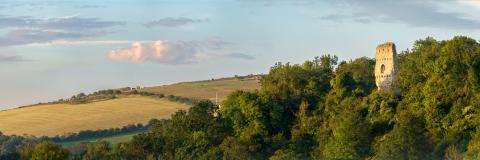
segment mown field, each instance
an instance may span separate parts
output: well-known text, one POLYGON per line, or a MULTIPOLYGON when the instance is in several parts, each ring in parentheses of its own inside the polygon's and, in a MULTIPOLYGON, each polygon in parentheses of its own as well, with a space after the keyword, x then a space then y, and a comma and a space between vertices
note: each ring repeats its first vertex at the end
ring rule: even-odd
POLYGON ((76 105, 66 104, 40 105, 3 111, 0 111, 0 131, 7 135, 21 135, 25 134, 37 136, 49 136, 62 135, 77 132, 83 130, 92 130, 112 128, 122 127, 131 124, 141 123, 146 124, 151 118, 166 119, 170 118, 171 114, 181 109, 188 109, 188 105, 173 102, 163 99, 135 96, 126 97, 103 101, 76 105))
POLYGON ((225 99, 230 93, 236 90, 244 90, 249 91, 257 89, 260 89, 260 85, 258 76, 251 76, 247 77, 231 78, 226 78, 214 80, 210 80, 190 82, 186 82, 169 85, 153 87, 147 87, 139 90, 142 91, 154 93, 161 93, 167 95, 172 95, 192 98, 203 99, 207 99, 214 100, 216 96, 216 93, 218 93, 218 97, 220 101, 225 99))

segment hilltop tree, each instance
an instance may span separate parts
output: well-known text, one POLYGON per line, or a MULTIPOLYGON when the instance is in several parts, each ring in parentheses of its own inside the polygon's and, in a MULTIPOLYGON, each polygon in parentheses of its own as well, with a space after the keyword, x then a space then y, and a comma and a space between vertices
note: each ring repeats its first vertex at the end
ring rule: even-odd
POLYGON ((243 153, 239 152, 234 152, 241 154, 248 154, 253 157, 260 158, 273 153, 277 146, 272 138, 272 137, 280 132, 289 130, 288 128, 288 119, 283 119, 283 117, 286 113, 285 108, 279 106, 271 102, 267 94, 238 91, 229 95, 226 101, 222 104, 222 108, 220 114, 221 118, 232 126, 234 137, 224 140, 222 147, 230 156, 234 153, 233 151, 244 147, 249 149, 243 153))
MULTIPOLYGON (((344 78, 349 78, 348 80, 343 78, 336 78, 337 80, 341 80, 348 81, 344 85, 348 85, 349 89, 353 91, 353 96, 368 96, 376 86, 375 85, 375 78, 374 73, 375 61, 372 59, 366 57, 362 57, 357 59, 350 61, 348 63, 344 61, 340 63, 336 70, 336 77, 349 76, 344 78)), ((335 84, 338 86, 339 84, 335 84)))
MULTIPOLYGON (((317 57, 311 61, 307 61, 301 65, 295 65, 278 63, 270 69, 269 74, 262 78, 261 82, 262 86, 262 90, 271 96, 281 104, 281 105, 286 107, 293 112, 296 112, 302 100, 306 100, 310 106, 309 109, 316 104, 321 98, 321 97, 327 93, 331 87, 330 82, 334 75, 333 67, 337 64, 338 58, 335 56, 326 55, 326 56, 317 57)), ((284 118, 290 118, 295 115, 291 115, 284 118)))

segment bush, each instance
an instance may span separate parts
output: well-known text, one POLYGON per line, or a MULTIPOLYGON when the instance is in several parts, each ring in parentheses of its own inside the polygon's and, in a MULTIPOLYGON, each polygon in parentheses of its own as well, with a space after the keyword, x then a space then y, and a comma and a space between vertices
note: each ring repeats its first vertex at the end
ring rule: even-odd
POLYGON ((32 152, 31 157, 32 158, 24 157, 33 160, 66 160, 69 158, 69 154, 70 154, 68 150, 64 149, 59 145, 54 144, 47 141, 45 141, 35 146, 32 152))

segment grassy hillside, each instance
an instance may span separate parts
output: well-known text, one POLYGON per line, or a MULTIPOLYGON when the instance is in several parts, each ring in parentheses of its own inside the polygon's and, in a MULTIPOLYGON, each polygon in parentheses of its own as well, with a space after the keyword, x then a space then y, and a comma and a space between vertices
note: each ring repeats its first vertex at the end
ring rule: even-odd
POLYGON ((130 96, 116 99, 90 103, 74 105, 70 104, 63 104, 41 105, 3 111, 0 111, 0 131, 8 135, 14 134, 19 135, 26 134, 38 136, 53 136, 76 132, 83 130, 92 130, 109 128, 120 127, 135 123, 147 123, 150 119, 155 118, 160 119, 165 118, 169 118, 171 114, 180 109, 188 109, 188 105, 172 102, 165 99, 152 98, 136 96, 130 96))
POLYGON ((226 78, 214 80, 210 80, 180 83, 169 85, 154 87, 147 87, 139 90, 141 91, 155 93, 159 93, 167 95, 172 95, 193 98, 214 100, 217 92, 219 100, 224 100, 228 94, 236 90, 251 90, 260 89, 259 79, 258 76, 248 76, 246 77, 230 78, 226 78))

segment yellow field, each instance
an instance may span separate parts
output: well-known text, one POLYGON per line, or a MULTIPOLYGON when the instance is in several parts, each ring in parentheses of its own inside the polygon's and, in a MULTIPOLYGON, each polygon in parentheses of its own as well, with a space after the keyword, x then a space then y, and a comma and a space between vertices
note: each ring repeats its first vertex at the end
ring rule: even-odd
POLYGON ((65 104, 41 105, 3 111, 0 111, 0 131, 7 135, 13 135, 11 134, 21 135, 25 134, 39 136, 51 136, 60 135, 77 132, 83 130, 91 130, 112 128, 121 127, 135 123, 147 123, 150 119, 155 118, 159 119, 166 118, 170 118, 171 114, 180 109, 188 109, 188 105, 172 102, 165 99, 158 99, 146 97, 134 96, 136 97, 127 97, 110 100, 91 103, 75 105, 65 104))
POLYGON ((260 86, 258 77, 247 77, 243 78, 227 78, 215 80, 198 81, 194 82, 188 82, 180 83, 169 85, 154 87, 149 87, 141 89, 141 91, 156 93, 161 93, 167 95, 172 95, 185 97, 214 100, 216 96, 216 93, 218 93, 218 97, 220 101, 224 100, 231 92, 238 90, 242 90, 249 91, 257 89, 260 89, 260 86))

